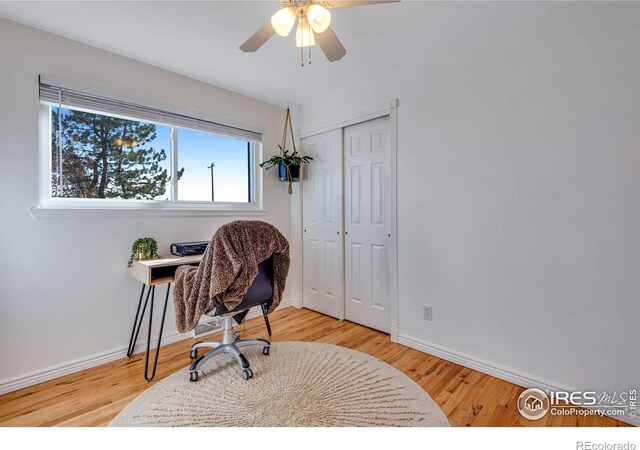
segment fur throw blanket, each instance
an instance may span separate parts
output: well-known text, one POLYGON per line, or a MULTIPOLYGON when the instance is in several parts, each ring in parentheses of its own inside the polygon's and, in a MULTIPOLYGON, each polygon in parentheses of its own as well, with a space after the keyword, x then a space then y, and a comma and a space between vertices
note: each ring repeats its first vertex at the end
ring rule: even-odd
MULTIPOLYGON (((273 264, 273 297, 269 312, 273 311, 279 304, 284 290, 290 262, 288 241, 274 226, 262 221, 235 221, 221 226, 214 235, 198 267, 183 265, 176 270, 173 294, 176 316, 176 324, 179 332, 183 333, 192 330, 197 324, 201 315, 212 312, 217 306, 223 305, 229 311, 233 310, 242 300, 258 273, 258 264, 272 256, 273 264)), ((235 316, 236 322, 241 323, 246 313, 235 316)))

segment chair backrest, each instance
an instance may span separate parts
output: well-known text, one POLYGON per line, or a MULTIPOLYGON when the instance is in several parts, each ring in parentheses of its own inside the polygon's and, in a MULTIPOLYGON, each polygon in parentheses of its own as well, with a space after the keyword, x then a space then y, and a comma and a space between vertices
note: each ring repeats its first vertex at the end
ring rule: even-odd
POLYGON ((263 303, 269 300, 273 297, 273 268, 272 257, 258 264, 258 274, 249 288, 247 292, 243 297, 243 304, 251 303, 253 305, 263 303))

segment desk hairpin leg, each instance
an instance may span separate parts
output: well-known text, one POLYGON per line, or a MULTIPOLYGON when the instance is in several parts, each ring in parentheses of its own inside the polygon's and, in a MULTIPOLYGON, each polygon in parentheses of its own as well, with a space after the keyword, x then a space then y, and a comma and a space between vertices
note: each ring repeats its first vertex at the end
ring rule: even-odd
POLYGON ((155 286, 149 286, 141 314, 140 309, 145 290, 147 286, 143 284, 142 290, 140 296, 127 353, 129 358, 133 353, 144 317, 149 299, 151 299, 149 314, 147 339, 145 361, 145 370, 144 374, 145 378, 148 382, 152 381, 155 376, 160 349, 161 342, 171 283, 168 283, 164 306, 156 348, 152 372, 150 377, 148 373, 149 369, 149 357, 151 342, 151 331, 153 320, 153 309, 155 297, 155 286))
POLYGON ((149 298, 151 291, 151 286, 149 287, 142 312, 140 315, 140 310, 145 291, 147 287, 143 282, 136 314, 131 335, 127 353, 127 357, 131 357, 133 355, 135 346, 146 309, 149 298))

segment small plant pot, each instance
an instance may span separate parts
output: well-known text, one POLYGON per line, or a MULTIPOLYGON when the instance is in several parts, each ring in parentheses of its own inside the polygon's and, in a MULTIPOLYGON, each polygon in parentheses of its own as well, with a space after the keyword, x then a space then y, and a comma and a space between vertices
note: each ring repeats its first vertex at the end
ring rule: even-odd
POLYGON ((139 260, 145 260, 152 259, 153 257, 153 252, 150 250, 139 250, 136 255, 136 259, 139 260))
MULTIPOLYGON (((293 182, 299 182, 300 167, 299 165, 288 165, 291 176, 293 182)), ((287 173, 287 166, 281 163, 279 166, 279 177, 280 181, 287 182, 289 181, 287 173)))

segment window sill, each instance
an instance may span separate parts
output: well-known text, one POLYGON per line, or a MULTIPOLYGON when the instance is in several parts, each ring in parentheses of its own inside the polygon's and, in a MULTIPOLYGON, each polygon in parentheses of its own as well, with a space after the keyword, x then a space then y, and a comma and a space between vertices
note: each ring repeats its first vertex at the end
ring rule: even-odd
POLYGON ((105 218, 109 219, 126 218, 149 218, 204 217, 219 216, 223 217, 252 216, 262 216, 266 215, 268 211, 264 209, 217 209, 195 208, 148 208, 126 207, 103 207, 99 208, 81 207, 38 206, 30 208, 31 215, 36 219, 63 219, 86 218, 105 218))

